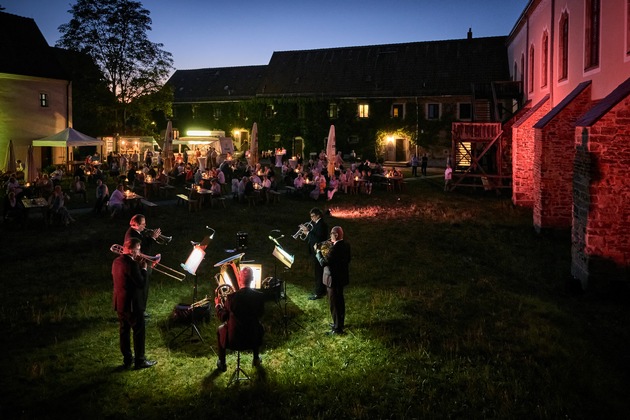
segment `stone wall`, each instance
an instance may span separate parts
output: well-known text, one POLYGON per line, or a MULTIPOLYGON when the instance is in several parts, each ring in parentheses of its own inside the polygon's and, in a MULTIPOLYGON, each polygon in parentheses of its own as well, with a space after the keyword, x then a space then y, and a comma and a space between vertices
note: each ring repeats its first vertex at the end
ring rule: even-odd
POLYGON ((534 194, 533 217, 534 228, 539 232, 543 229, 570 229, 572 224, 573 191, 572 186, 575 145, 575 122, 592 106, 590 84, 567 104, 558 110, 557 114, 541 128, 536 128, 534 152, 533 187, 534 194))
POLYGON ((512 177, 512 200, 515 205, 527 207, 532 207, 534 202, 534 187, 533 182, 534 160, 535 131, 533 127, 540 119, 550 111, 550 101, 547 99, 531 109, 512 127, 512 162, 513 166, 512 177))
POLYGON ((593 280, 626 281, 630 280, 628 265, 630 261, 630 177, 628 171, 630 167, 630 96, 618 103, 600 119, 589 127, 575 127, 575 137, 576 149, 573 184, 574 201, 572 235, 572 261, 571 272, 574 277, 580 280, 584 286, 593 280))

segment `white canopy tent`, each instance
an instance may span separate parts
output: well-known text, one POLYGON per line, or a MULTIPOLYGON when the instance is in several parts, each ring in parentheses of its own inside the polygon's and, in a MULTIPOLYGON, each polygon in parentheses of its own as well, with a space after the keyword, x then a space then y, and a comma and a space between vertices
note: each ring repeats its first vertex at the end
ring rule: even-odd
POLYGON ((70 151, 70 148, 85 146, 101 146, 101 156, 105 141, 91 137, 69 127, 53 135, 41 139, 33 140, 32 146, 37 147, 57 147, 66 149, 65 158, 65 163, 68 167, 69 171, 71 168, 71 164, 74 158, 70 151))

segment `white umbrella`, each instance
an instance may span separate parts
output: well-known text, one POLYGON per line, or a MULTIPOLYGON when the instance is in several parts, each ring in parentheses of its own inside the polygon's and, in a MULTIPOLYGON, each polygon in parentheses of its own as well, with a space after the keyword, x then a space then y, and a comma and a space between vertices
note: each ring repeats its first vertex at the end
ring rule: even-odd
POLYGON ((169 120, 166 127, 164 144, 163 147, 163 163, 164 169, 168 174, 172 169, 172 155, 173 133, 172 122, 173 121, 169 120))
POLYGON ((335 129, 334 125, 331 125, 328 136, 327 143, 326 153, 327 157, 327 168, 328 176, 331 177, 334 175, 335 167, 336 143, 335 136, 335 129))
POLYGON ((26 182, 34 182, 38 174, 36 166, 35 168, 33 146, 29 146, 27 154, 26 171, 26 182))
POLYGON ((10 173, 10 174, 15 173, 17 168, 16 157, 13 143, 12 138, 9 142, 8 147, 7 158, 5 166, 5 172, 10 173))
POLYGON ((258 123, 254 122, 251 132, 250 145, 250 165, 255 166, 258 162, 258 135, 257 124, 258 123))

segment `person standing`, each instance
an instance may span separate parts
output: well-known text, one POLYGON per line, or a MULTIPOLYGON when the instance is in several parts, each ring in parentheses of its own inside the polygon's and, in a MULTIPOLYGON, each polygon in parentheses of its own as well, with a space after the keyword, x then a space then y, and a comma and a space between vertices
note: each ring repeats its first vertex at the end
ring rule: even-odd
POLYGON ((421 160, 421 170, 422 176, 427 176, 427 174, 428 158, 426 152, 422 157, 421 160))
POLYGON ((134 364, 136 369, 148 368, 153 366, 158 362, 145 359, 145 322, 143 317, 144 305, 143 290, 147 274, 146 269, 147 264, 144 260, 137 262, 140 251, 140 241, 136 238, 131 238, 124 243, 122 254, 115 259, 112 265, 113 289, 113 309, 117 312, 119 323, 119 345, 123 358, 123 368, 129 368, 134 364), (135 360, 131 348, 130 335, 132 329, 135 360))
POLYGON ((411 159, 411 164, 412 170, 411 175, 415 177, 417 177, 418 176, 417 171, 420 161, 417 155, 418 154, 414 154, 411 159))
MULTIPOLYGON (((126 243, 130 238, 135 238, 139 240, 141 245, 140 252, 145 255, 150 255, 152 246, 161 233, 161 229, 157 228, 150 233, 144 232, 146 228, 146 219, 144 215, 140 214, 135 214, 130 220, 129 224, 130 226, 126 232, 124 240, 126 243)), ((148 299, 150 279, 152 271, 149 267, 147 271, 146 279, 143 290, 143 307, 146 308, 148 299)), ((145 310, 144 316, 148 318, 150 316, 145 310)))
POLYGON ((215 298, 215 309, 217 316, 222 323, 217 330, 218 357, 217 369, 224 372, 227 370, 226 359, 226 349, 241 350, 253 350, 253 366, 259 366, 261 362, 259 351, 265 330, 259 321, 264 311, 264 297, 263 293, 250 287, 253 280, 253 270, 249 267, 245 267, 238 277, 239 290, 228 295, 224 303, 218 294, 215 298))
POLYGON ((108 186, 101 180, 97 180, 96 188, 95 192, 96 196, 96 201, 93 210, 95 214, 100 215, 103 205, 107 203, 109 199, 109 193, 108 186))
POLYGON ((327 267, 326 273, 322 279, 326 284, 327 295, 329 300, 330 311, 332 319, 331 330, 328 334, 344 334, 345 320, 345 308, 344 287, 349 284, 349 264, 351 260, 351 253, 350 246, 344 239, 344 234, 343 230, 340 226, 336 226, 331 229, 330 235, 330 239, 333 244, 327 259, 324 263, 327 267))
POLYGON ((307 233, 306 240, 308 246, 308 250, 314 269, 314 277, 315 283, 314 285, 313 294, 307 299, 312 300, 320 299, 326 295, 326 289, 322 282, 323 268, 317 259, 316 254, 316 245, 321 242, 325 241, 327 238, 328 227, 326 223, 323 219, 323 211, 316 207, 310 210, 310 222, 312 226, 310 230, 307 230, 305 226, 302 227, 303 232, 307 233))
POLYGON ((445 170, 444 179, 445 177, 445 183, 444 190, 445 192, 450 191, 451 182, 452 178, 452 169, 450 165, 448 165, 445 170))

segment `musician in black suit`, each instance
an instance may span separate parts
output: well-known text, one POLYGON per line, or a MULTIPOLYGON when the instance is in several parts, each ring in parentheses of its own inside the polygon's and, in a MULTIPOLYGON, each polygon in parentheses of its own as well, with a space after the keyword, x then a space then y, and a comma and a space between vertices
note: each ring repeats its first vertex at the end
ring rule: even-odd
POLYGON ((123 367, 128 368, 135 362, 135 369, 149 368, 158 362, 145 359, 145 323, 143 315, 145 308, 144 304, 143 293, 146 277, 146 261, 137 262, 140 251, 140 241, 136 238, 131 238, 124 243, 122 254, 115 259, 112 265, 113 289, 113 309, 117 312, 119 323, 119 342, 120 350, 123 356, 123 367), (133 329, 133 338, 135 361, 131 349, 130 333, 133 329))
POLYGON ((326 223, 323 219, 323 211, 316 207, 310 210, 310 215, 312 227, 308 232, 306 239, 308 250, 314 270, 314 286, 313 293, 309 298, 309 300, 315 300, 324 297, 326 294, 326 287, 322 284, 323 268, 316 258, 316 245, 328 239, 328 227, 326 223))
MULTIPOLYGON (((130 220, 129 224, 130 226, 126 232, 124 240, 125 242, 131 238, 136 238, 140 240, 141 246, 140 252, 145 255, 151 255, 151 251, 152 245, 156 242, 156 238, 162 233, 160 228, 153 230, 151 234, 145 233, 146 225, 146 219, 144 215, 140 214, 135 214, 130 220)), ((144 306, 146 309, 148 299, 150 279, 152 272, 151 267, 148 267, 145 285, 143 292, 144 306)), ((146 311, 143 316, 148 317, 150 316, 146 311)))
POLYGON ((253 366, 259 366, 261 362, 259 355, 259 349, 262 343, 264 329, 259 320, 262 316, 264 311, 264 294, 257 290, 250 288, 253 277, 253 271, 250 267, 246 267, 241 272, 238 279, 239 289, 233 293, 229 294, 223 303, 220 296, 215 296, 215 308, 217 316, 222 323, 217 330, 218 357, 217 368, 221 371, 226 371, 226 349, 239 350, 253 350, 253 366))
POLYGON ((333 245, 326 262, 330 273, 330 281, 327 287, 327 291, 332 319, 331 330, 328 334, 343 334, 345 325, 345 308, 344 287, 349 284, 349 264, 351 260, 351 253, 350 246, 344 239, 344 234, 343 230, 340 226, 336 226, 331 229, 330 238, 333 245))

